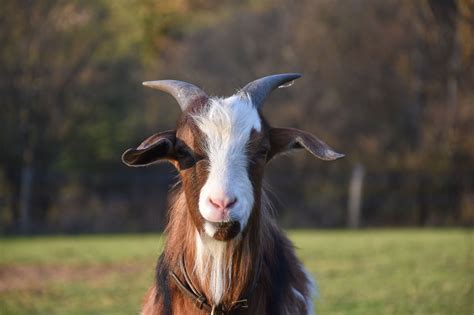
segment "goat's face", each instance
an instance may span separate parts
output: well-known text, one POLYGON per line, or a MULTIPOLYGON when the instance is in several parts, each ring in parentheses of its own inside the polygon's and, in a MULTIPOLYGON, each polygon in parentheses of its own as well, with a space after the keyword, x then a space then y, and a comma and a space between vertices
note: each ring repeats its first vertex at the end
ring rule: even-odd
POLYGON ((218 240, 226 241, 234 238, 247 228, 251 215, 259 213, 263 172, 266 162, 278 153, 292 149, 305 148, 317 157, 327 160, 337 159, 341 156, 315 137, 303 131, 285 128, 270 128, 260 114, 254 99, 259 99, 250 93, 239 93, 226 99, 208 98, 206 94, 197 95, 194 89, 192 99, 188 100, 175 130, 156 134, 145 140, 138 148, 126 150, 122 159, 128 166, 144 166, 163 160, 172 162, 180 173, 190 215, 198 231, 218 240))
POLYGON ((185 121, 177 131, 177 138, 184 143, 180 151, 191 163, 183 162, 177 165, 181 172, 188 205, 191 211, 197 210, 194 219, 200 228, 210 236, 220 240, 227 240, 234 237, 245 228, 256 203, 260 198, 259 194, 263 169, 269 147, 267 132, 258 112, 251 102, 248 97, 236 95, 226 99, 210 99, 204 105, 185 113, 185 121))

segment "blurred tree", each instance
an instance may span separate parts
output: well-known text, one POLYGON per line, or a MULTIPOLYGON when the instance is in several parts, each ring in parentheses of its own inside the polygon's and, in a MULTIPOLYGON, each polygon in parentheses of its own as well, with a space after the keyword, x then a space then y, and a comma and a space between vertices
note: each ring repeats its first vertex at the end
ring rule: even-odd
POLYGON ((106 1, 87 2, 75 1, 4 1, 0 15, 1 68, 0 86, 4 111, 0 117, 0 123, 5 129, 1 140, 7 149, 1 155, 1 167, 6 171, 7 185, 12 196, 4 209, 11 212, 12 224, 19 223, 20 230, 24 233, 30 232, 32 227, 32 205, 37 219, 44 223, 50 203, 54 198, 60 183, 52 178, 56 171, 71 174, 79 167, 83 173, 118 159, 113 146, 125 137, 123 133, 118 139, 114 129, 124 123, 126 102, 132 99, 136 88, 130 91, 130 68, 140 70, 140 60, 130 54, 138 52, 136 32, 124 18, 127 9, 106 1), (129 32, 122 35, 121 25, 129 32))
POLYGON ((310 130, 348 155, 346 161, 338 164, 316 166, 310 158, 302 156, 276 164, 269 174, 273 182, 300 182, 292 187, 282 186, 279 191, 294 208, 283 211, 282 215, 287 224, 299 226, 305 222, 317 222, 324 226, 345 225, 346 187, 351 168, 360 163, 367 168, 367 184, 363 201, 362 224, 435 224, 460 222, 460 200, 469 200, 473 197, 460 197, 460 191, 471 191, 471 181, 462 174, 472 174, 473 155, 471 149, 455 154, 455 145, 465 133, 457 128, 467 125, 472 118, 462 118, 446 111, 456 101, 472 99, 468 90, 457 83, 461 78, 472 83, 472 55, 466 52, 472 49, 472 21, 469 1, 440 4, 448 6, 451 26, 439 26, 433 10, 436 1, 367 1, 300 1, 296 3, 277 1, 239 11, 225 23, 195 33, 184 41, 186 48, 178 54, 164 54, 172 76, 187 77, 191 71, 193 81, 225 95, 232 92, 234 88, 260 75, 288 71, 301 71, 306 76, 277 100, 272 100, 265 110, 273 124, 293 125, 310 130), (443 136, 446 124, 451 125, 448 139, 443 136), (466 13, 456 14, 457 3, 466 13), (460 36, 456 41, 459 48, 453 48, 455 36, 460 36), (455 29, 463 27, 462 37, 455 29), (457 61, 457 56, 471 56, 457 61), (463 164, 455 162, 462 155, 463 164), (448 117, 457 117, 461 122, 448 117))
POLYGON ((334 164, 318 163, 304 154, 273 162, 268 175, 280 199, 287 202, 281 207, 281 218, 287 226, 343 226, 347 223, 348 187, 352 170, 359 164, 366 170, 361 199, 361 225, 400 224, 472 224, 474 219, 474 117, 472 86, 474 82, 474 3, 468 0, 378 1, 284 1, 250 0, 241 2, 208 0, 155 1, 151 0, 112 1, 52 1, 5 0, 0 11, 0 93, 1 97, 0 170, 0 232, 67 232, 137 230, 152 230, 165 222, 165 193, 174 171, 166 166, 131 171, 122 166, 119 157, 124 149, 152 133, 172 126, 180 111, 170 96, 142 89, 139 83, 144 80, 171 77, 196 83, 212 93, 229 96, 238 87, 259 76, 277 72, 300 71, 305 75, 293 88, 280 91, 271 97, 264 111, 272 124, 294 126, 311 131, 348 156, 344 161, 334 164))
POLYGON ((6 96, 3 101, 7 111, 2 117, 2 125, 14 133, 3 140, 10 142, 4 166, 8 165, 9 176, 17 195, 12 207, 19 219, 21 230, 25 233, 29 232, 31 217, 31 198, 36 176, 42 176, 46 162, 54 152, 44 149, 56 144, 57 139, 54 135, 61 132, 64 127, 62 116, 67 115, 68 106, 65 93, 87 66, 103 38, 102 34, 91 31, 104 19, 104 10, 98 5, 93 8, 80 7, 73 2, 67 3, 55 1, 5 1, 2 6, 1 29, 2 53, 1 57, 2 71, 2 94, 6 96))

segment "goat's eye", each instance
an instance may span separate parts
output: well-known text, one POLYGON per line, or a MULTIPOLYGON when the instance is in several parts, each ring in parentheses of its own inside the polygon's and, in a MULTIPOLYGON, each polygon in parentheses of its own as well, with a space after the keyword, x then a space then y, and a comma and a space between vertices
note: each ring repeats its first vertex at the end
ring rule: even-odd
POLYGON ((176 150, 176 155, 178 159, 186 158, 186 157, 190 156, 190 153, 186 148, 182 147, 178 147, 176 150))
POLYGON ((269 150, 267 147, 262 147, 256 152, 255 157, 258 159, 262 159, 266 158, 267 155, 269 150))
POLYGON ((192 154, 187 148, 180 146, 176 148, 176 158, 178 161, 181 169, 185 169, 191 167, 195 164, 195 160, 192 154))

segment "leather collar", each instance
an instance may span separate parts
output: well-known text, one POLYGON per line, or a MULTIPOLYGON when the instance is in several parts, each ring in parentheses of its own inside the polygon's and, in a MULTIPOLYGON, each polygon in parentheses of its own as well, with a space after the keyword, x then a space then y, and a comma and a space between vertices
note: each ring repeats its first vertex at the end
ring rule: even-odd
MULTIPOLYGON (((175 272, 170 271, 170 275, 172 279, 176 282, 177 286, 182 293, 193 301, 195 306, 199 309, 206 311, 209 315, 227 315, 240 308, 244 309, 248 307, 248 299, 241 299, 233 302, 229 308, 224 308, 223 304, 214 304, 209 301, 203 294, 198 291, 190 278, 185 265, 184 259, 184 255, 182 255, 179 263, 180 271, 184 277, 184 282, 177 276, 175 272)), ((257 280, 260 272, 260 264, 258 270, 254 283, 251 287, 249 293, 255 288, 257 284, 257 280)))

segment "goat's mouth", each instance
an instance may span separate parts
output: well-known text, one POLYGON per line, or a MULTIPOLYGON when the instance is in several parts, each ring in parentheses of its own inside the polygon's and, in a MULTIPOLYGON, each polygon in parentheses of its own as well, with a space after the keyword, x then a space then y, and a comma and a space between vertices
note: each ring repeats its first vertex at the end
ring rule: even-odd
POLYGON ((205 232, 209 234, 209 228, 214 232, 210 236, 217 240, 222 241, 227 241, 231 240, 236 237, 239 233, 241 229, 240 222, 238 221, 231 221, 215 222, 207 221, 207 219, 205 224, 209 227, 204 229, 207 231, 205 232))

